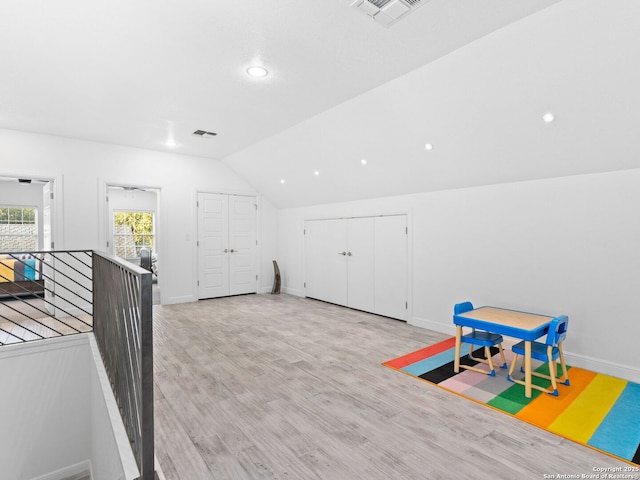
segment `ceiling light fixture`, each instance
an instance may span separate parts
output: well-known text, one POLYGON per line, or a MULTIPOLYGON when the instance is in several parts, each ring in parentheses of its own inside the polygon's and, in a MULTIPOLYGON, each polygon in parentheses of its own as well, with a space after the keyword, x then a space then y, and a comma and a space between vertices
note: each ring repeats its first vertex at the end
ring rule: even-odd
POLYGON ((316 170, 315 172, 314 170, 314 175, 317 176, 321 175, 320 174, 320 172, 316 170))
POLYGON ((364 159, 360 159, 362 160, 360 161, 362 165, 366 165, 367 164, 367 160, 363 158, 364 159))
POLYGON ((247 71, 247 74, 253 77, 257 77, 258 78, 267 76, 269 72, 268 71, 265 67, 255 65, 247 68, 246 73, 247 71))
POLYGON ((165 142, 165 146, 170 147, 176 147, 177 145, 177 143, 176 142, 172 140, 169 140, 165 142))
POLYGON ((429 151, 433 149, 433 145, 430 143, 426 143, 425 145, 425 149, 429 151))
POLYGON ((280 181, 281 184, 284 184, 285 182, 284 178, 283 180, 282 178, 280 181))
POLYGON ((549 111, 542 116, 543 121, 546 123, 550 123, 554 121, 555 119, 555 115, 549 111))

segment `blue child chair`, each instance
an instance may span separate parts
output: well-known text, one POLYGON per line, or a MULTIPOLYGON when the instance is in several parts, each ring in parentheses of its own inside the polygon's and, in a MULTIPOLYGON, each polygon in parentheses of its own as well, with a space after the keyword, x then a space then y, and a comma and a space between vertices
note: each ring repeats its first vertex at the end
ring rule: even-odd
MULTIPOLYGON (((570 385, 569 379, 563 353, 562 346, 567 334, 568 322, 568 317, 563 315, 553 319, 549 327, 546 342, 532 342, 531 353, 532 358, 549 364, 549 376, 532 370, 531 374, 538 377, 547 379, 551 381, 552 390, 533 384, 531 387, 558 397, 557 381, 565 385, 570 385), (559 359, 562 370, 562 377, 556 377, 557 371, 556 363, 559 359)), ((521 341, 512 347, 512 350, 515 354, 510 367, 507 379, 520 384, 525 384, 520 380, 516 380, 511 377, 519 356, 524 356, 525 352, 525 342, 521 341)))
MULTIPOLYGON (((507 366, 502 346, 503 338, 501 335, 494 333, 473 329, 470 333, 461 336, 461 344, 465 343, 469 344, 469 358, 475 361, 489 366, 489 371, 473 366, 460 364, 460 367, 465 369, 474 371, 492 376, 495 376, 495 371, 490 350, 490 347, 497 346, 501 357, 502 363, 501 368, 507 368, 507 366), (477 357, 473 357, 473 346, 484 347, 484 352, 485 358, 477 357)), ((473 306, 471 302, 465 302, 454 305, 454 315, 461 314, 473 310, 473 306)))

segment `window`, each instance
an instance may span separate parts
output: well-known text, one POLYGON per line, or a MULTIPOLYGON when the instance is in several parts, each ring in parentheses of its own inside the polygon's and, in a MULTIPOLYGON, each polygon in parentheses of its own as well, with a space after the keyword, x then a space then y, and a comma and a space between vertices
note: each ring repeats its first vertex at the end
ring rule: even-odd
POLYGON ((114 254, 119 257, 127 259, 131 259, 140 258, 140 249, 147 246, 153 253, 154 247, 154 213, 142 211, 115 211, 113 224, 114 250, 114 254))
POLYGON ((0 206, 0 252, 20 252, 37 251, 38 245, 37 208, 33 207, 0 206))

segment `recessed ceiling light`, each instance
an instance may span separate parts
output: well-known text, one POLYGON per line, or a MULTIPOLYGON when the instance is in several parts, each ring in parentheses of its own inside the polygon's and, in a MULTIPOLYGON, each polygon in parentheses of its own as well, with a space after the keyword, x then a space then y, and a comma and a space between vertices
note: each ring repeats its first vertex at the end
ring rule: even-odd
POLYGON ((285 182, 284 178, 283 180, 282 178, 280 181, 281 184, 284 184, 285 182))
POLYGON ((553 122, 555 120, 555 116, 553 113, 549 112, 548 112, 544 114, 542 118, 544 122, 549 123, 553 122))
POLYGON ((320 174, 320 172, 316 170, 315 172, 314 170, 314 175, 319 176, 320 174))
POLYGON ((367 164, 367 160, 363 158, 362 160, 361 158, 361 163, 362 165, 366 165, 367 164))
POLYGON ((172 140, 169 140, 165 142, 165 146, 170 147, 176 147, 177 145, 177 143, 176 142, 172 140))
POLYGON ((433 145, 430 143, 426 143, 425 145, 425 149, 429 151, 433 149, 433 145))
POLYGON ((265 67, 254 65, 256 66, 252 66, 248 67, 246 71, 248 75, 252 76, 253 77, 263 77, 267 76, 269 72, 268 71, 265 67))

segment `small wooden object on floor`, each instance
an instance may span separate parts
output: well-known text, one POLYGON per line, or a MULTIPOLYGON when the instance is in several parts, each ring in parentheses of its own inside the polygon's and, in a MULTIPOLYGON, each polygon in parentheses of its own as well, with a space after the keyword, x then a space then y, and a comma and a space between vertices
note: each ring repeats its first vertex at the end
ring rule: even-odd
POLYGON ((278 294, 280 293, 281 285, 281 277, 279 268, 277 263, 274 259, 273 261, 274 271, 274 281, 271 293, 274 294, 278 294))

